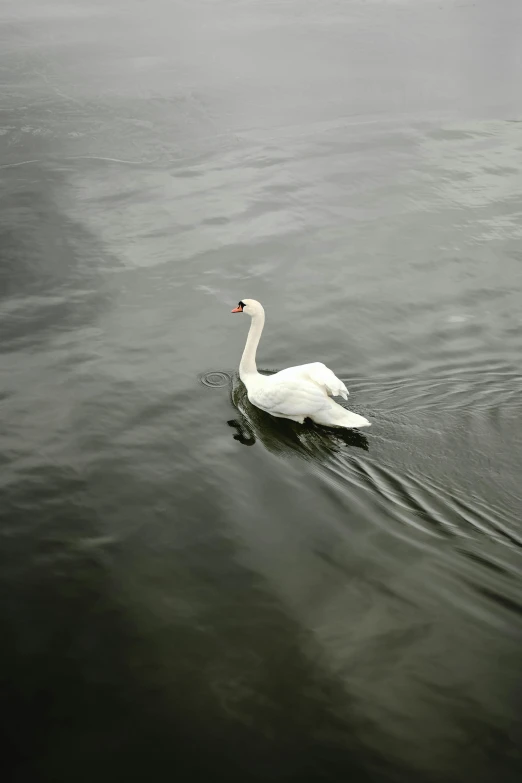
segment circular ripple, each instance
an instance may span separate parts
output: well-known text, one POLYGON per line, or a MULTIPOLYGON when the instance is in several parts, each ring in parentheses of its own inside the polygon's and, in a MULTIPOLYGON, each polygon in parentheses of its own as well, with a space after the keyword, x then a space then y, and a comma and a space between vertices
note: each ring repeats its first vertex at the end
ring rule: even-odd
POLYGON ((212 388, 224 387, 230 384, 232 380, 232 375, 229 373, 221 371, 213 371, 200 376, 200 381, 205 385, 212 388))

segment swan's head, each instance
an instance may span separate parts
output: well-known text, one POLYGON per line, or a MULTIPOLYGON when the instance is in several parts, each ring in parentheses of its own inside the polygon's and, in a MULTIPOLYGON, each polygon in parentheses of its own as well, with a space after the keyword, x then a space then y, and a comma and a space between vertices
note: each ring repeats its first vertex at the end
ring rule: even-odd
POLYGON ((252 317, 256 315, 264 313, 264 310, 262 306, 258 301, 251 299, 243 299, 237 304, 239 305, 230 312, 235 313, 244 313, 252 317))

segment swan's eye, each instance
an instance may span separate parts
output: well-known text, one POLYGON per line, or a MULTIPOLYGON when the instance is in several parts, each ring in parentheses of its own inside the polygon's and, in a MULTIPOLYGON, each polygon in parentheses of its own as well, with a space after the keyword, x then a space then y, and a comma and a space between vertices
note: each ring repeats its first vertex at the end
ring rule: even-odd
POLYGON ((243 304, 245 303, 241 301, 238 303, 238 307, 242 309, 247 305, 243 304))

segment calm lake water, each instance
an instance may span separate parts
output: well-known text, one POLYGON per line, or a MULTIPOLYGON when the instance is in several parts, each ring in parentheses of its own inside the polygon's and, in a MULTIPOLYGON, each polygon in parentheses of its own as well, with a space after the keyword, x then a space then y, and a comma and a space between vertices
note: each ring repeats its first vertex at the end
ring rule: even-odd
POLYGON ((522 5, 519 0, 148 0, 26 0, 3 4, 0 13, 0 331, 0 534, 0 663, 7 780, 62 783, 129 780, 456 783, 522 780, 522 497, 522 5), (349 407, 372 420, 372 429, 343 436, 270 418, 250 406, 236 373, 249 321, 229 311, 243 297, 260 299, 268 315, 258 363, 267 372, 307 361, 324 360, 350 388, 349 407))

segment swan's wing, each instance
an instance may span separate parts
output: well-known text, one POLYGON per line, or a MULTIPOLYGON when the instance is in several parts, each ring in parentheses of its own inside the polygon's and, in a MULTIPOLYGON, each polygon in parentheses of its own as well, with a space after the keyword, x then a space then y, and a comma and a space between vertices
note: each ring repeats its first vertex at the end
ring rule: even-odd
POLYGON ((349 393, 344 383, 328 368, 322 363, 319 362, 307 365, 310 378, 315 383, 324 388, 329 395, 334 396, 340 396, 346 399, 349 393))
POLYGON ((349 393, 344 383, 328 368, 322 363, 316 362, 289 368, 277 373, 274 377, 279 376, 286 380, 302 378, 311 381, 318 386, 327 394, 331 396, 340 396, 346 399, 349 393))
POLYGON ((279 379, 276 375, 265 379, 264 384, 250 391, 248 395, 251 402, 265 411, 286 416, 309 416, 318 412, 324 408, 327 401, 326 393, 314 383, 305 379, 290 380, 286 379, 279 379))

